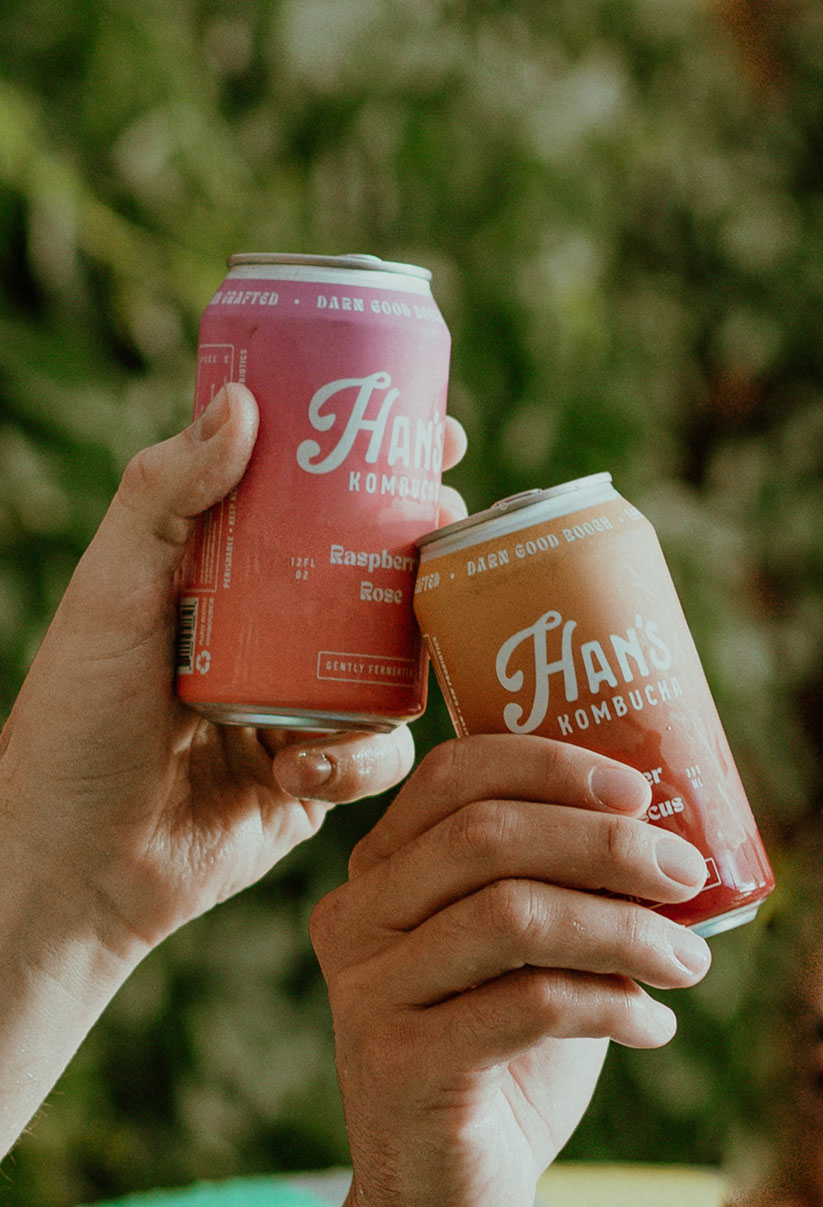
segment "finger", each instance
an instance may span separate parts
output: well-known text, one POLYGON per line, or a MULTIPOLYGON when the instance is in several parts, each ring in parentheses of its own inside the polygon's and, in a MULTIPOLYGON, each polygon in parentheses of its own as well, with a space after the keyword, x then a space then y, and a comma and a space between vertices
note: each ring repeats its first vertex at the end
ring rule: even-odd
POLYGON ((708 944, 695 933, 637 904, 524 880, 499 881, 439 912, 415 929, 397 940, 378 957, 385 980, 397 1005, 425 1007, 526 966, 623 976, 660 989, 692 987, 708 971, 711 960, 708 944))
MULTIPOLYGON (((467 450, 467 435, 460 422, 451 416, 447 416, 445 426, 443 460, 443 471, 451 469, 461 460, 467 450)), ((466 518, 468 514, 468 509, 460 493, 450 486, 442 485, 440 489, 438 520, 438 526, 444 526, 466 518)))
POLYGON ((443 458, 443 469, 448 470, 458 464, 465 454, 468 442, 467 435, 461 423, 450 414, 446 419, 445 424, 443 458))
POLYGON ((661 903, 690 900, 703 886, 707 873, 705 860, 697 849, 680 837, 636 819, 542 804, 488 801, 471 803, 399 849, 392 857, 354 879, 347 889, 347 926, 352 960, 370 958, 400 932, 411 930, 433 915, 496 881, 523 878, 583 891, 603 892, 661 903))
POLYGON ((273 774, 283 791, 298 799, 312 799, 335 803, 342 803, 377 794, 393 786, 410 771, 414 758, 414 745, 411 733, 407 726, 400 725, 388 733, 328 735, 309 741, 290 743, 273 752, 273 774))
POLYGON ((608 1038, 631 1048, 656 1048, 664 1045, 675 1035, 677 1024, 675 1014, 628 978, 559 970, 523 968, 425 1011, 425 1020, 431 1051, 440 1052, 444 1067, 483 1067, 512 1060, 551 1036, 558 1039, 608 1038))
POLYGON ((172 573, 180 564, 197 516, 226 495, 239 481, 246 468, 257 435, 258 411, 253 395, 239 383, 227 383, 193 424, 172 438, 138 452, 127 467, 101 530, 110 543, 118 544, 121 560, 141 567, 145 573, 156 577, 172 573))
POLYGON ((350 860, 350 875, 360 875, 404 845, 468 803, 485 799, 508 799, 552 803, 637 816, 646 811, 651 799, 651 788, 642 774, 623 764, 571 744, 538 736, 508 735, 479 735, 445 742, 430 752, 372 831, 357 845, 350 860))
POLYGON ((438 520, 438 526, 442 527, 466 518, 469 513, 465 502, 459 492, 449 486, 443 485, 440 489, 438 520))

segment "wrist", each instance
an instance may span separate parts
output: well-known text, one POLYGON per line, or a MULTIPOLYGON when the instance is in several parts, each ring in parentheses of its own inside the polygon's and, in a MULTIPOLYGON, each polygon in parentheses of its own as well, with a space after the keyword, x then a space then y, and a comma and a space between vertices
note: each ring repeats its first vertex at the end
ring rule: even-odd
POLYGON ((96 913, 85 900, 83 894, 18 863, 2 872, 4 887, 0 894, 0 966, 5 986, 14 985, 21 994, 50 994, 73 1003, 78 1015, 96 1017, 143 957, 136 945, 110 940, 96 913))
POLYGON ((81 834, 77 842, 67 841, 68 835, 61 833, 61 803, 36 804, 23 777, 13 777, 8 766, 8 752, 0 761, 0 967, 18 976, 34 977, 42 975, 64 986, 69 994, 93 1008, 107 999, 148 952, 148 945, 123 922, 103 892, 85 872, 82 860, 89 856, 89 843, 81 834))
MULTIPOLYGON (((116 920, 91 882, 83 882, 77 859, 66 845, 40 841, 21 824, 26 817, 38 815, 27 798, 16 797, 14 809, 7 807, 0 791, 0 824, 2 828, 0 863, 0 968, 6 984, 28 993, 47 990, 67 996, 81 1011, 96 1015, 146 954, 147 947, 116 920)), ((0 1013, 7 1014, 0 1002, 0 1013)))

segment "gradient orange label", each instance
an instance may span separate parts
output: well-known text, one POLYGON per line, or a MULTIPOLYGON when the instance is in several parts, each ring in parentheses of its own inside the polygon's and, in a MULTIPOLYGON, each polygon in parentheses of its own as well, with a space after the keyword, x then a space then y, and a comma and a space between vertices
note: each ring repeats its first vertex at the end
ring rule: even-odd
POLYGON ((772 873, 686 622, 654 531, 638 510, 619 497, 542 523, 534 523, 535 507, 528 508, 529 527, 438 556, 436 541, 423 547, 414 607, 457 733, 534 733, 583 746, 628 763, 647 776, 654 796, 647 820, 683 835, 706 855, 707 886, 694 901, 662 911, 684 924, 696 925, 763 900, 774 886, 772 873))

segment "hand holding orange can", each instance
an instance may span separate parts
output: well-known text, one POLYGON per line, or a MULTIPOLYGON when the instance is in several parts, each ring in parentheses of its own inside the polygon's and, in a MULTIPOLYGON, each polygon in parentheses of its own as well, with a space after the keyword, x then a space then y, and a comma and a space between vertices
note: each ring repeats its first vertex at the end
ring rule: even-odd
POLYGON ((645 774, 653 792, 647 820, 681 835, 703 852, 708 867, 705 888, 689 903, 660 907, 664 914, 708 936, 752 920, 775 881, 654 529, 615 489, 606 472, 543 491, 528 492, 422 538, 414 607, 457 733, 532 733, 574 743, 625 762, 645 774))

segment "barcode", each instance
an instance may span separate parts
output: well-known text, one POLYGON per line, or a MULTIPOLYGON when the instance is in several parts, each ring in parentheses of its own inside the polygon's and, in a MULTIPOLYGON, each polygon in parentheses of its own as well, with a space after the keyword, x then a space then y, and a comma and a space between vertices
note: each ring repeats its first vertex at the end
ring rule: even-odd
POLYGON ((180 602, 179 612, 177 642, 177 668, 178 674, 192 674, 194 670, 194 657, 199 601, 198 597, 183 597, 180 602))

